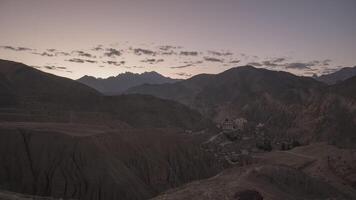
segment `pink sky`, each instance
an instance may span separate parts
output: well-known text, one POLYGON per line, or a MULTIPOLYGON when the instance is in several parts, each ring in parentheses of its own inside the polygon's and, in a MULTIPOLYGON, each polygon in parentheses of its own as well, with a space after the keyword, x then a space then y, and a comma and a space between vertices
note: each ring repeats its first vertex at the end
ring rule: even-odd
POLYGON ((320 74, 344 66, 356 66, 356 11, 356 2, 352 0, 302 0, 298 1, 290 0, 153 0, 96 0, 60 0, 0 0, 0 27, 2 27, 0 41, 0 58, 18 61, 38 67, 42 70, 75 79, 85 75, 100 77, 113 76, 126 71, 138 72, 156 71, 170 77, 185 78, 200 73, 217 73, 232 67, 252 63, 259 64, 263 67, 276 70, 283 70, 302 75, 320 74), (120 55, 105 56, 110 48, 120 51, 120 55), (139 54, 137 49, 151 50, 152 54, 139 54), (163 51, 161 47, 167 45, 176 47, 170 51, 163 51), (91 54, 91 57, 80 55, 79 51, 91 54), (93 51, 99 45, 103 45, 102 50, 93 51), (18 47, 25 47, 33 50, 18 49, 18 47), (52 53, 47 49, 56 49, 52 53))

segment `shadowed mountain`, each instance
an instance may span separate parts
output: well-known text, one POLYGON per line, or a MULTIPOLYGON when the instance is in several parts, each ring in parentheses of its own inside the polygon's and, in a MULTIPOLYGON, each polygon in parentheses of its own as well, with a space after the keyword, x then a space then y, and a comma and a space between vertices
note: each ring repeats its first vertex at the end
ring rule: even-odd
POLYGON ((356 76, 353 77, 348 79, 347 79, 331 86, 330 87, 331 91, 333 92, 341 95, 348 98, 352 98, 356 100, 356 76))
POLYGON ((6 86, 5 90, 2 89, 1 91, 9 91, 16 96, 18 105, 27 106, 36 106, 41 107, 45 106, 62 107, 69 107, 79 109, 88 108, 88 105, 95 103, 98 99, 97 98, 100 94, 96 91, 84 85, 66 78, 60 77, 47 73, 43 72, 20 63, 4 60, 0 60, 0 87, 4 85, 6 86), (29 105, 37 103, 41 105, 29 105))
MULTIPOLYGON (((213 75, 204 74, 195 76, 189 79, 171 84, 150 85, 148 84, 129 89, 127 93, 149 94, 157 97, 175 100, 198 110, 204 115, 212 119, 216 122, 220 123, 226 119, 230 119, 245 118, 250 125, 255 126, 260 123, 265 127, 269 136, 272 140, 279 141, 294 138, 304 142, 319 141, 327 141, 349 146, 352 142, 347 142, 346 138, 355 140, 351 130, 355 130, 355 123, 352 122, 355 118, 355 101, 347 100, 340 96, 331 93, 328 86, 311 78, 296 76, 286 72, 280 72, 263 69, 259 69, 249 66, 244 66, 230 69, 219 74, 213 75)), ((254 135, 253 130, 250 135, 254 135)))
MULTIPOLYGON (((167 189, 178 186, 196 179, 206 178, 214 175, 222 169, 222 163, 211 153, 207 152, 200 148, 201 138, 184 132, 188 130, 200 130, 211 127, 211 122, 205 119, 196 111, 176 102, 145 95, 133 95, 105 96, 93 89, 78 82, 48 74, 19 63, 0 60, 0 94, 8 99, 0 103, 0 190, 16 192, 30 195, 69 199, 113 199, 134 200, 147 199, 167 189)), ((10 198, 11 194, 4 194, 0 192, 0 196, 10 198)), ((26 198, 25 194, 18 198, 26 198)))
POLYGON ((156 72, 145 72, 141 74, 131 73, 132 72, 128 72, 117 75, 116 77, 110 77, 105 79, 92 77, 93 76, 84 76, 76 81, 78 81, 95 89, 106 95, 115 95, 120 94, 125 91, 129 88, 137 86, 143 84, 152 84, 173 83, 179 81, 178 79, 172 79, 168 77, 165 77, 160 74, 156 72))
POLYGON ((272 98, 284 104, 300 104, 311 94, 313 90, 323 86, 320 83, 310 78, 300 77, 284 72, 278 72, 255 68, 251 66, 245 66, 231 69, 216 75, 210 75, 206 74, 198 75, 186 80, 171 84, 147 84, 129 89, 126 93, 133 93, 148 94, 163 98, 175 100, 197 109, 206 115, 220 120, 222 119, 219 115, 221 105, 234 104, 245 105, 261 98, 272 98))
POLYGON ((316 76, 316 80, 318 80, 325 83, 332 85, 345 80, 354 76, 356 76, 356 66, 352 67, 346 67, 339 70, 333 73, 324 75, 317 77, 316 76))
MULTIPOLYGON (((142 95, 127 95, 108 97, 101 94, 95 90, 78 82, 43 72, 20 63, 2 60, 0 60, 0 94, 2 97, 0 107, 13 107, 17 109, 10 112, 21 112, 18 116, 20 120, 48 120, 54 117, 54 121, 67 122, 77 118, 92 118, 91 123, 105 122, 112 120, 118 120, 129 124, 136 127, 176 127, 188 129, 193 129, 205 127, 209 122, 203 119, 199 113, 185 106, 175 102, 142 95), (98 115, 96 121, 94 115, 98 115)), ((13 115, 2 115, 2 119, 11 118, 17 118, 13 115)))

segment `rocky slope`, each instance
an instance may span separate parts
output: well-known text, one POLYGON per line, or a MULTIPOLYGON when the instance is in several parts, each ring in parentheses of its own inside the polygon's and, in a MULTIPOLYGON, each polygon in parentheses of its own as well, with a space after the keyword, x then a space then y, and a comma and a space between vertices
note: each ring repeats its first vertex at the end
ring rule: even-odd
POLYGON ((39 196, 50 196, 55 198, 92 199, 147 199, 169 188, 174 187, 193 180, 209 177, 221 170, 221 166, 212 155, 200 149, 197 141, 193 137, 171 129, 114 129, 102 126, 49 123, 13 123, 5 122, 0 124, 0 189, 39 196))
POLYGON ((313 199, 337 199, 341 200, 352 199, 356 197, 355 179, 356 165, 355 151, 339 149, 329 145, 323 144, 313 144, 313 145, 297 148, 291 151, 282 151, 253 155, 254 160, 252 164, 242 167, 238 167, 226 170, 215 177, 191 183, 178 188, 170 190, 153 199, 167 200, 194 199, 225 199, 229 200, 238 199, 242 200, 255 199, 271 200, 288 199, 292 200, 313 199))

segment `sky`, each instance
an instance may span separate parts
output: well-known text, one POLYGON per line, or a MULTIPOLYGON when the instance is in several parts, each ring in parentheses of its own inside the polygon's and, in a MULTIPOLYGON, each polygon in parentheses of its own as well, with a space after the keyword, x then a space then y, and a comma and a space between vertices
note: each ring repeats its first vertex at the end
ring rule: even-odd
POLYGON ((233 67, 250 64, 256 67, 286 71, 299 75, 309 76, 329 73, 341 68, 356 65, 356 0, 59 0, 0 0, 0 59, 19 61, 44 71, 74 79, 87 75, 104 78, 126 72, 141 73, 147 71, 154 71, 173 78, 188 78, 200 73, 218 73, 233 67))

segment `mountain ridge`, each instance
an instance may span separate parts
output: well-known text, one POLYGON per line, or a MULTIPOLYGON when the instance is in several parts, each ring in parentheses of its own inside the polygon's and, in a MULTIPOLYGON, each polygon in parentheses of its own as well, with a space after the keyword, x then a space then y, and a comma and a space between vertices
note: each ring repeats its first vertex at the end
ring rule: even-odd
POLYGON ((154 83, 158 84, 163 83, 171 83, 176 82, 181 80, 177 79, 173 79, 162 75, 154 71, 149 72, 145 72, 140 74, 138 73, 127 72, 116 75, 118 76, 113 76, 106 78, 97 78, 90 76, 84 76, 78 79, 77 81, 87 85, 97 90, 106 95, 117 95, 122 93, 129 88, 143 84, 148 83, 154 83))
POLYGON ((356 75, 356 66, 352 67, 345 67, 335 72, 317 77, 315 79, 328 84, 331 85, 341 82, 356 75))

